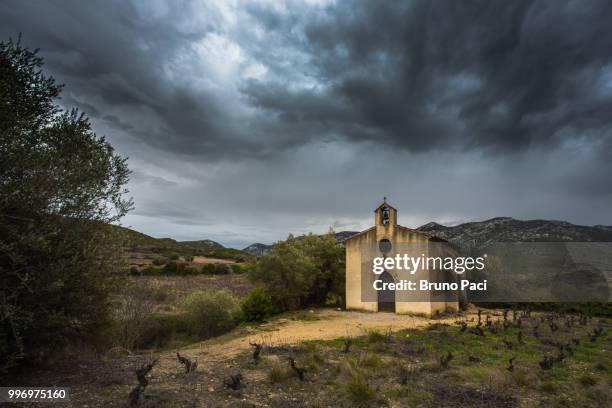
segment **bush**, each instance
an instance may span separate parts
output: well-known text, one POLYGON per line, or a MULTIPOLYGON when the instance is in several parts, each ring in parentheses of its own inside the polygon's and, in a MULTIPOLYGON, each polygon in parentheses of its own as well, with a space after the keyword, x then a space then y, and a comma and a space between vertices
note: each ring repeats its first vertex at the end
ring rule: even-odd
POLYGON ((288 375, 287 370, 280 365, 281 364, 276 363, 271 367, 269 372, 268 373, 268 379, 273 383, 280 383, 284 382, 288 379, 288 375))
POLYGON ((232 329, 236 324, 236 318, 237 314, 236 305, 233 297, 228 290, 224 289, 217 291, 203 291, 190 294, 184 302, 183 307, 186 313, 185 317, 189 328, 190 332, 204 339, 222 334, 232 329))
POLYGON ((164 266, 162 270, 164 274, 175 275, 181 274, 183 269, 183 265, 173 261, 171 261, 164 266))
POLYGON ((227 264, 203 264, 201 268, 201 273, 205 274, 214 275, 222 275, 234 273, 233 272, 232 266, 227 264))
POLYGON ((259 259, 253 270, 251 275, 254 280, 265 285, 278 311, 282 311, 298 309, 306 306, 306 299, 315 279, 316 269, 311 259, 305 255, 291 237, 287 241, 278 243, 269 253, 259 259))
POLYGON ((259 286, 251 290, 247 297, 241 305, 242 314, 245 321, 254 322, 261 322, 274 313, 274 306, 272 302, 272 298, 267 294, 264 287, 259 286))
POLYGON ((160 274, 162 270, 161 268, 157 268, 150 266, 148 266, 140 271, 140 275, 148 275, 146 276, 154 275, 158 275, 160 274))
POLYGON ((215 273, 215 268, 214 264, 203 264, 201 268, 201 273, 204 274, 211 275, 215 273))
POLYGON ((139 271, 138 267, 134 266, 131 266, 129 270, 130 275, 140 275, 140 271, 139 271))
POLYGON ((122 291, 119 295, 115 305, 114 329, 112 339, 114 346, 118 346, 130 350, 135 348, 149 324, 149 320, 152 315, 152 305, 147 295, 142 291, 132 287, 128 287, 122 291))
POLYGON ((344 382, 344 393, 346 398, 354 404, 360 406, 369 406, 372 401, 376 399, 376 390, 368 383, 368 375, 363 371, 349 362, 346 362, 342 367, 342 371, 344 371, 346 378, 344 382))
POLYGON ((180 276, 189 275, 193 275, 198 273, 198 270, 195 268, 187 266, 187 264, 173 261, 167 263, 162 270, 163 273, 169 275, 176 275, 180 276))
POLYGON ((260 258, 250 271, 250 276, 254 281, 262 283, 266 289, 278 311, 294 310, 311 306, 324 304, 328 298, 341 299, 343 295, 344 265, 343 247, 335 241, 335 233, 331 231, 324 236, 309 235, 301 239, 295 239, 290 235, 286 241, 277 243, 272 250, 260 258))
POLYGON ((221 275, 231 274, 232 273, 232 269, 230 265, 226 264, 214 264, 214 274, 221 275))
POLYGON ((593 386, 597 384, 597 379, 591 375, 585 374, 578 378, 578 380, 583 387, 589 387, 593 386))
POLYGON ((231 265, 232 271, 234 274, 242 274, 248 272, 251 267, 251 265, 243 263, 237 263, 231 265))

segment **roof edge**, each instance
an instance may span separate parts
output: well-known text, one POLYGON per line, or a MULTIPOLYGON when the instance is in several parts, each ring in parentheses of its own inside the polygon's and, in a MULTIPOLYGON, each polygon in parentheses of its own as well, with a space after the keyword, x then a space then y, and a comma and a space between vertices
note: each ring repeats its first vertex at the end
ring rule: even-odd
MULTIPOLYGON (((428 238, 428 240, 440 242, 448 242, 447 240, 437 236, 414 229, 406 227, 399 225, 395 227, 402 229, 424 236, 428 238)), ((374 226, 367 229, 357 233, 343 240, 345 242, 350 240, 360 235, 364 234, 373 230, 375 230, 376 226, 374 226)))

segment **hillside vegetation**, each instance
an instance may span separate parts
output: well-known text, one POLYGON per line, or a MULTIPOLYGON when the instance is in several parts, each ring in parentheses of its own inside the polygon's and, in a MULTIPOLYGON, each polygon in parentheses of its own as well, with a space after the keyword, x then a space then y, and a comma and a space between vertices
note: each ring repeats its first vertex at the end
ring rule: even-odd
POLYGON ((128 257, 128 263, 132 266, 150 265, 150 262, 142 263, 137 262, 138 259, 161 260, 175 260, 178 256, 187 259, 197 256, 232 260, 236 262, 246 262, 252 260, 253 256, 243 251, 231 248, 226 248, 216 242, 208 240, 180 242, 169 238, 155 238, 134 230, 124 227, 113 225, 112 227, 121 238, 128 257))
POLYGON ((508 217, 498 217, 486 221, 465 223, 454 226, 446 226, 433 222, 420 226, 418 230, 443 238, 460 245, 469 245, 484 246, 493 242, 568 242, 572 241, 581 242, 612 242, 612 227, 600 226, 587 226, 575 225, 568 222, 552 220, 518 220, 508 217))
MULTIPOLYGON (((276 244, 269 244, 255 243, 243 248, 242 252, 243 251, 257 257, 262 256, 266 254, 272 250, 276 244)), ((355 231, 341 231, 339 232, 334 232, 334 237, 339 244, 351 236, 359 233, 355 231)), ((301 235, 293 239, 300 240, 304 239, 310 235, 301 235)), ((325 235, 319 235, 324 237, 325 235)))

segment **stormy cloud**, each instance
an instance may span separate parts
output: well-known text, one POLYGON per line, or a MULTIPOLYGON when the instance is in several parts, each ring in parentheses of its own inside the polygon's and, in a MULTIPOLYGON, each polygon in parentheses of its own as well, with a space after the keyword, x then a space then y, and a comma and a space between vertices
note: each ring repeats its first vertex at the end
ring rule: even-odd
POLYGON ((370 224, 371 211, 385 194, 400 211, 400 223, 414 227, 429 221, 456 222, 500 216, 561 219, 582 224, 612 224, 612 28, 612 3, 605 1, 577 2, 546 1, 514 2, 471 1, 349 2, 317 1, 295 2, 98 2, 62 1, 36 2, 8 0, 0 3, 0 36, 4 39, 22 34, 22 43, 41 50, 46 70, 64 84, 62 106, 79 108, 91 116, 96 132, 107 135, 135 171, 130 186, 137 208, 124 222, 148 234, 185 239, 211 238, 233 246, 285 238, 286 233, 365 228, 370 224))

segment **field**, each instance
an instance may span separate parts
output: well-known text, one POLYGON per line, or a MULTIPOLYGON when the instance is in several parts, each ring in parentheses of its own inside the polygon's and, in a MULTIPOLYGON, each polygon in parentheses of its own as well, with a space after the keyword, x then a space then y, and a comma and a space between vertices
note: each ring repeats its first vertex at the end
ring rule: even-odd
POLYGON ((176 311, 177 307, 190 293, 203 290, 210 290, 227 289, 233 294, 236 299, 243 299, 254 285, 247 278, 246 274, 229 274, 227 275, 205 275, 183 276, 137 276, 130 278, 132 289, 143 293, 144 297, 152 301, 152 306, 155 312, 166 313, 171 313, 176 311))
POLYGON ((291 313, 258 326, 242 326, 221 337, 187 346, 179 350, 181 354, 199 363, 195 371, 187 373, 176 357, 175 350, 155 350, 135 354, 111 351, 100 358, 58 364, 50 371, 27 376, 29 384, 56 384, 72 387, 72 406, 123 406, 136 382, 134 370, 152 359, 159 358, 149 374, 149 384, 141 399, 141 406, 158 407, 342 407, 369 406, 392 407, 427 407, 494 406, 498 407, 565 406, 604 407, 612 397, 612 322, 608 319, 585 319, 581 317, 537 314, 508 316, 505 324, 502 310, 483 310, 480 335, 476 311, 433 320, 422 317, 335 311, 326 309, 291 313), (262 345, 259 357, 255 360, 251 343, 262 345), (299 371, 303 371, 303 382, 299 377, 299 371))

